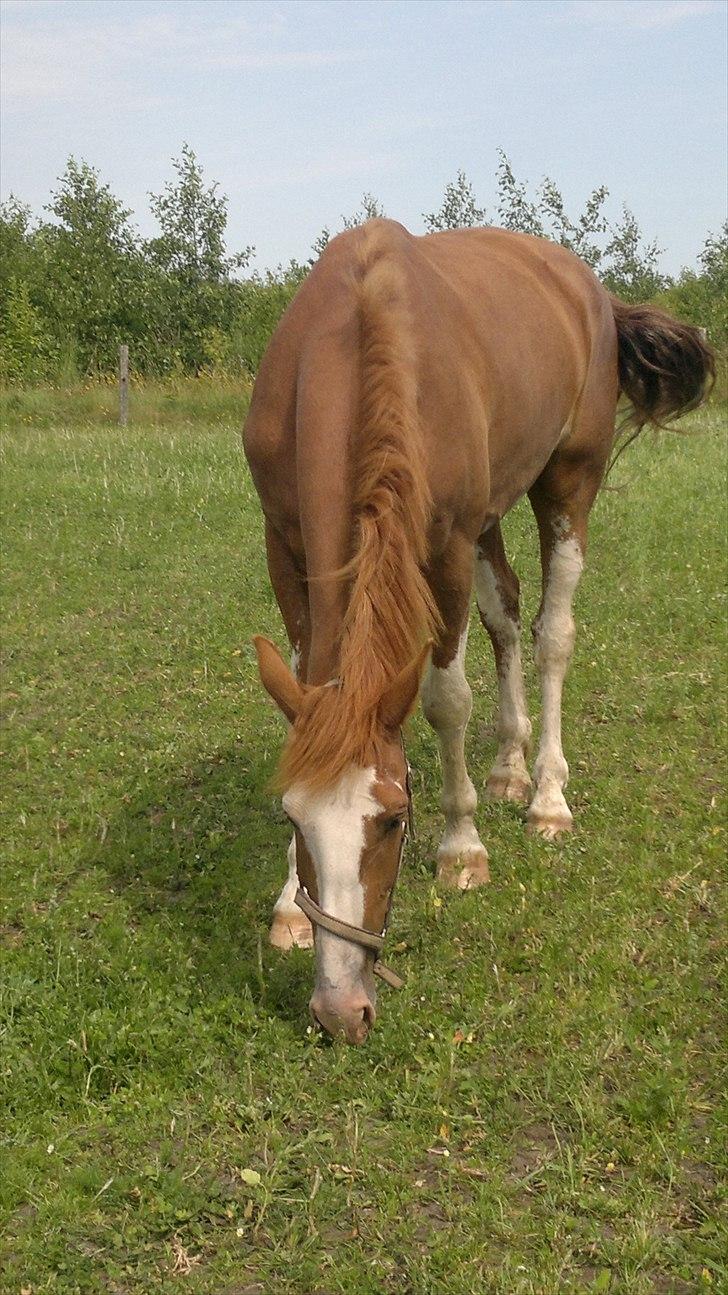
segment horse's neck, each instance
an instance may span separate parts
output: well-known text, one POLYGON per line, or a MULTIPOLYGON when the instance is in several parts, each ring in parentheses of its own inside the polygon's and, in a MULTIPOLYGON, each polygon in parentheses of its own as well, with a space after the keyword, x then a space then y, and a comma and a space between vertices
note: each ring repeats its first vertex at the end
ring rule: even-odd
POLYGON ((311 639, 308 658, 307 681, 312 684, 324 684, 339 676, 341 630, 345 608, 345 603, 339 592, 337 596, 311 598, 311 639))

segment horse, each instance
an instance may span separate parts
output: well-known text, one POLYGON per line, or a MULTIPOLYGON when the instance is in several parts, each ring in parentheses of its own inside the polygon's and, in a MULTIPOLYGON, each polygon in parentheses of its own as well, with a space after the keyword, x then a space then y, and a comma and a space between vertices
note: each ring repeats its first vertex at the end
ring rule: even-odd
POLYGON ((571 605, 585 561, 588 517, 613 452, 618 397, 628 400, 633 435, 649 422, 659 426, 701 403, 714 374, 712 353, 702 334, 651 305, 628 306, 609 294, 589 267, 567 249, 542 239, 497 228, 468 228, 415 236, 397 222, 376 218, 331 240, 281 319, 260 366, 244 431, 244 450, 263 509, 269 574, 292 650, 290 666, 269 639, 254 638, 261 681, 289 725, 275 781, 292 828, 287 880, 275 905, 269 940, 280 948, 315 945, 316 977, 309 1011, 324 1030, 363 1043, 376 1018, 375 973, 398 982, 378 961, 407 830, 412 798, 401 728, 418 699, 441 745, 443 833, 435 864, 441 884, 465 891, 489 881, 488 855, 475 824, 477 795, 467 769, 463 742, 473 699, 464 668, 472 589, 494 653, 498 685, 497 754, 486 784, 487 796, 527 804, 526 829, 550 840, 572 828, 561 732, 561 694, 576 635, 571 605), (527 763, 531 734, 521 667, 518 581, 505 553, 500 519, 527 493, 541 539, 542 599, 532 630, 542 691, 542 723, 532 780, 527 763))

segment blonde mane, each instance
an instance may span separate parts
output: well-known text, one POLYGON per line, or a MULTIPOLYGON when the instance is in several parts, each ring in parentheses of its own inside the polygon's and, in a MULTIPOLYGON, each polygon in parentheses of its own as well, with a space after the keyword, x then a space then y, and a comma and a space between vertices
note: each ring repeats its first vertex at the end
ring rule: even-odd
POLYGON ((404 274, 374 222, 362 231, 358 271, 354 279, 361 325, 361 371, 358 416, 351 442, 352 520, 355 538, 353 556, 340 575, 350 581, 350 597, 341 627, 339 676, 335 686, 310 688, 283 752, 277 782, 284 789, 296 781, 318 789, 331 783, 352 763, 364 767, 376 761, 383 734, 376 709, 387 685, 412 659, 428 637, 434 637, 439 626, 438 612, 422 570, 426 562, 431 502, 417 410, 416 365, 404 274))

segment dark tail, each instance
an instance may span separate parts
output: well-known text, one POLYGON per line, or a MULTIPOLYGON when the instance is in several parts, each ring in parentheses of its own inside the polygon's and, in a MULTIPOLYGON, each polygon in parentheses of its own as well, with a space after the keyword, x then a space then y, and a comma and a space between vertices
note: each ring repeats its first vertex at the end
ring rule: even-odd
POLYGON ((620 390, 628 399, 631 407, 622 426, 632 428, 631 434, 623 441, 612 462, 648 422, 660 428, 699 405, 709 393, 715 378, 715 357, 701 330, 678 321, 664 311, 648 304, 631 306, 612 296, 611 301, 618 334, 618 366, 620 390))

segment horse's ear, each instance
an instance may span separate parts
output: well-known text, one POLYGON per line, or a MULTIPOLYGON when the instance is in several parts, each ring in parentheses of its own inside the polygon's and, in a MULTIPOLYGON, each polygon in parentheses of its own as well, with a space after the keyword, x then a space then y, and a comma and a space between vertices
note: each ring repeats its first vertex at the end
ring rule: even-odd
POLYGON ((433 645, 429 639, 417 655, 395 678, 387 687, 379 703, 379 711, 384 727, 391 730, 399 729, 415 706, 424 669, 433 645))
POLYGON ((254 636, 253 641, 257 656, 260 677, 263 685, 290 723, 294 722, 299 712, 303 698, 303 688, 297 680, 274 644, 263 636, 254 636))

